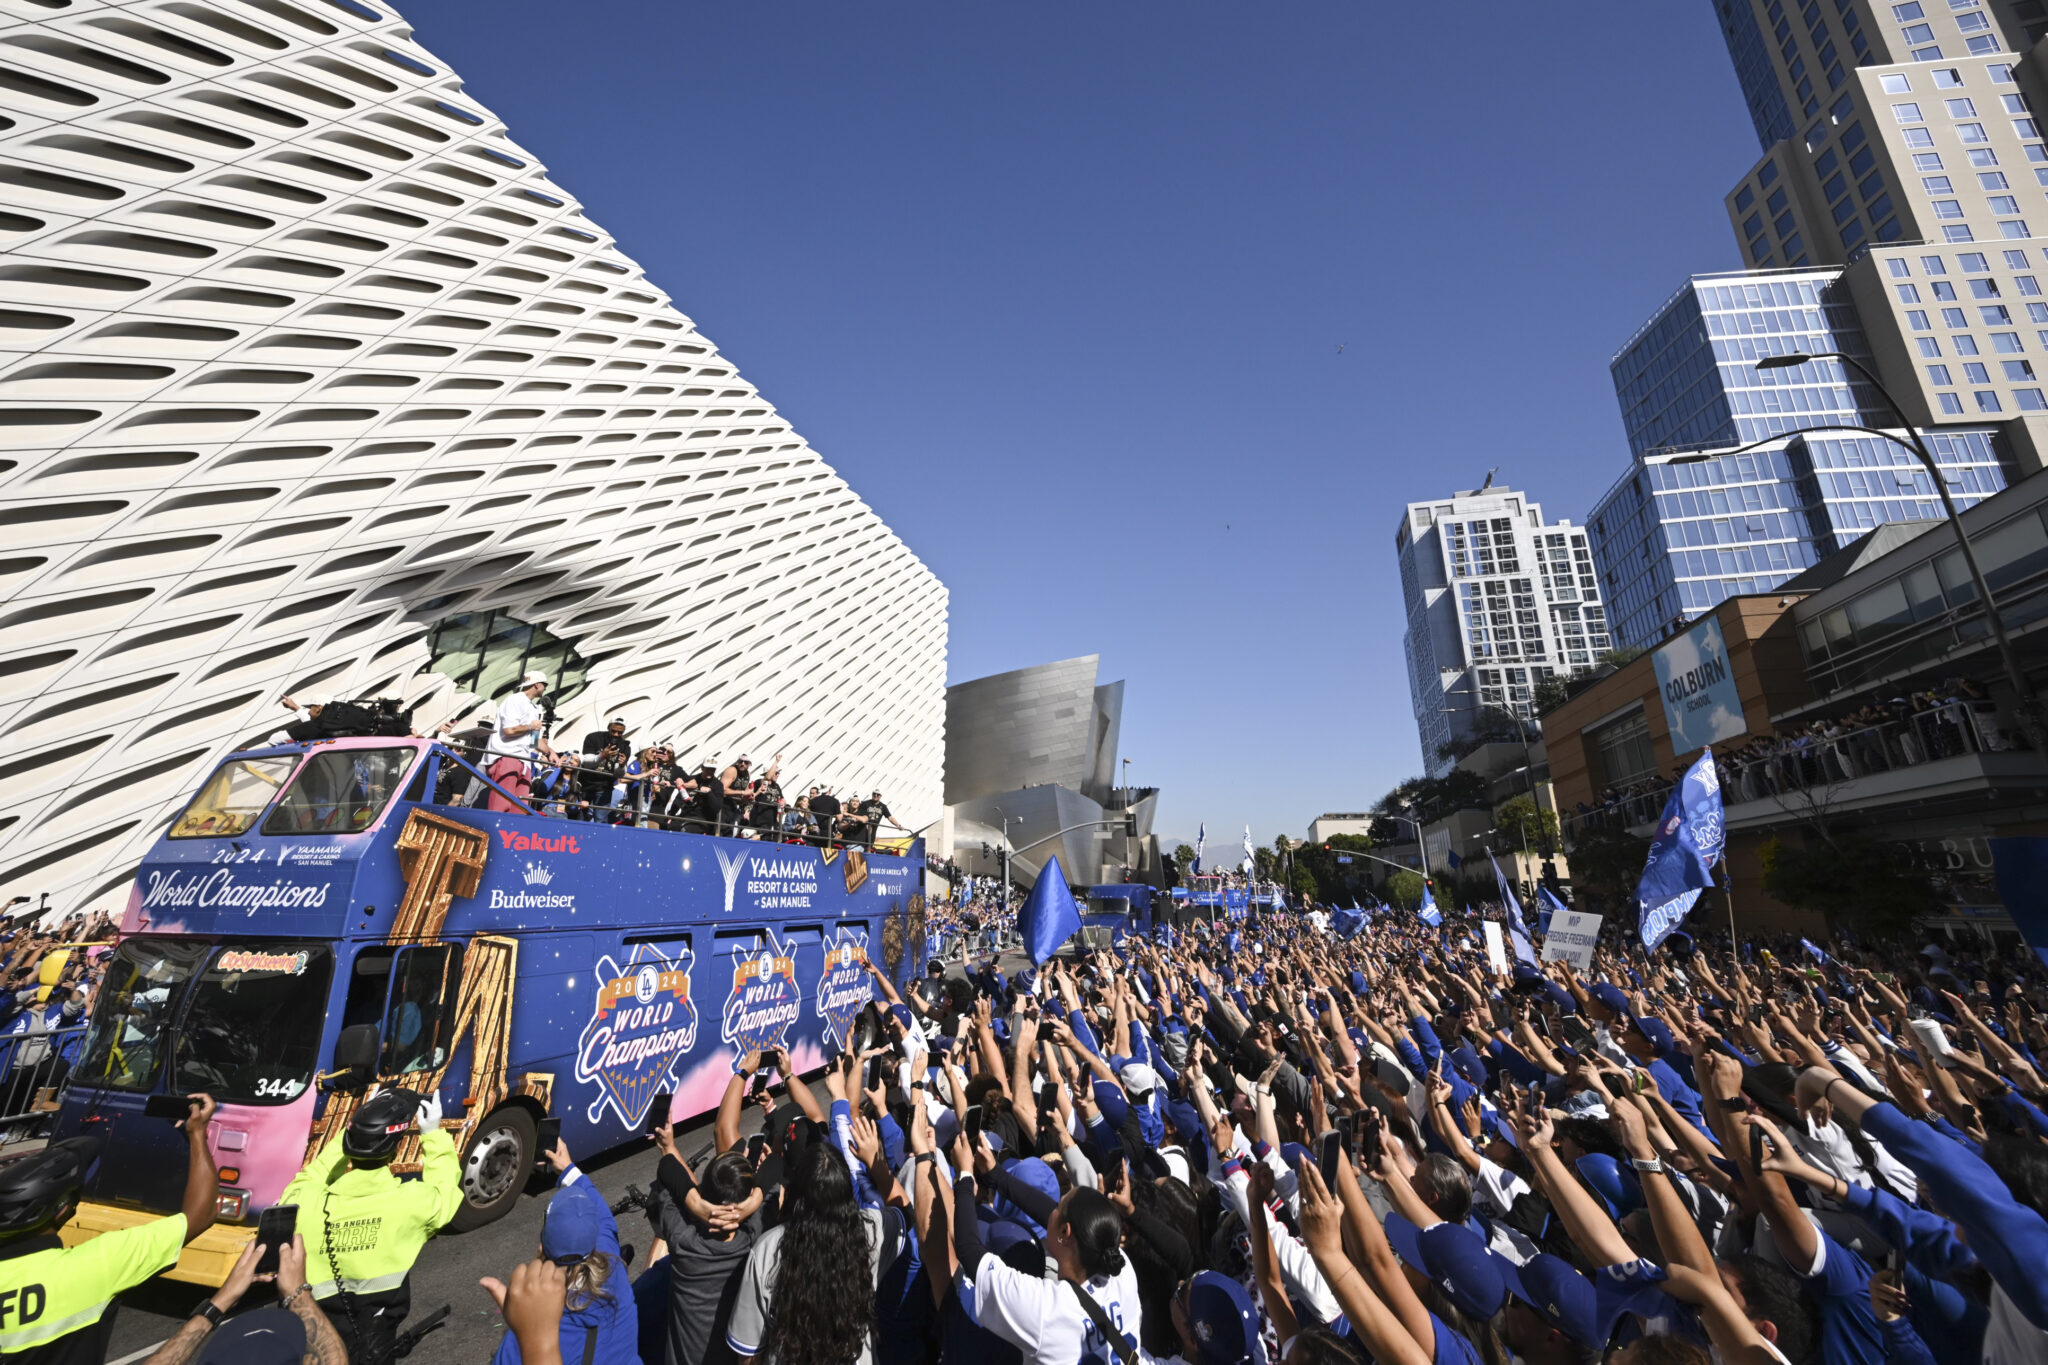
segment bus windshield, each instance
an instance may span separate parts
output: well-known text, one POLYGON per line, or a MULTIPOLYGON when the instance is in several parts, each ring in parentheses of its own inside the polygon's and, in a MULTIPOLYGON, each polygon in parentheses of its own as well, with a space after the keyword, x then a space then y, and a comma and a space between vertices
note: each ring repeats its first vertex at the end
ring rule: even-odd
POLYGON ((153 1084, 161 1057, 165 1029, 174 1012, 179 994, 208 951, 207 945, 188 941, 131 938, 120 945, 111 958, 73 1080, 82 1084, 124 1090, 146 1090, 153 1084))
POLYGON ((316 1064, 333 958, 326 944, 274 942, 221 947, 188 989, 190 1000, 175 1038, 170 1089, 184 1093, 205 1092, 225 1103, 287 1103, 301 1095, 311 1082, 316 1064))
POLYGON ((289 755, 236 759, 221 765, 167 832, 170 838, 203 838, 239 836, 249 830, 291 772, 296 759, 289 755))
POLYGON ((330 750, 313 755, 305 764, 262 828, 265 835, 360 833, 371 826, 396 791, 417 751, 410 748, 330 750))

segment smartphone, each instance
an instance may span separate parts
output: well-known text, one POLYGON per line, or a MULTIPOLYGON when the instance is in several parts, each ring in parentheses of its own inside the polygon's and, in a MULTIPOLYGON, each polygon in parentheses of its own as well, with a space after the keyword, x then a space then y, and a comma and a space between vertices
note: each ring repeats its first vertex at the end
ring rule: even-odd
POLYGON ((549 1116, 540 1120, 537 1128, 536 1151, 544 1159, 552 1152, 561 1139, 562 1119, 557 1116, 549 1116))
POLYGON ((1331 1129, 1318 1136, 1318 1169, 1326 1190, 1335 1190, 1341 1138, 1339 1133, 1331 1129))
POLYGON ((649 1108, 646 1123, 646 1132, 651 1133, 660 1127, 669 1126, 673 1099, 672 1092, 659 1092, 649 1108))
POLYGON ((878 1055, 867 1059, 864 1064, 863 1085, 863 1090, 873 1090, 881 1084, 882 1074, 882 1060, 878 1055))
POLYGON ((1382 1157, 1382 1123, 1377 1120, 1367 1123, 1360 1157, 1368 1170, 1377 1169, 1382 1157))
POLYGON ((1764 1133, 1753 1122, 1750 1126, 1750 1154, 1753 1167, 1760 1170, 1766 1158, 1764 1133))
POLYGON ((297 1204, 282 1204, 269 1207, 260 1214, 255 1239, 259 1247, 259 1253, 254 1272, 258 1275, 275 1274, 279 1268, 279 1253, 282 1246, 291 1243, 296 1231, 297 1204))
POLYGON ((181 1124, 189 1115, 193 1106, 190 1100, 183 1094, 150 1095, 146 1100, 143 1112, 145 1117, 168 1119, 181 1124))
POLYGON ((982 1131, 983 1111, 981 1105, 969 1105, 965 1111, 964 1128, 971 1151, 977 1149, 982 1131))

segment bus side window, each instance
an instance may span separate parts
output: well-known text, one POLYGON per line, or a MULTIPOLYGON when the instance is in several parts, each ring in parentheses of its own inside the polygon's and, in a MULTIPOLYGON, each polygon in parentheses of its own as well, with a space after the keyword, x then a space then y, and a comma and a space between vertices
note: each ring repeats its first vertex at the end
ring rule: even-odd
POLYGON ((384 1023, 384 1076, 437 1070, 447 1059, 449 1038, 453 1035, 462 957, 461 945, 434 945, 400 948, 395 965, 389 1009, 384 1023))

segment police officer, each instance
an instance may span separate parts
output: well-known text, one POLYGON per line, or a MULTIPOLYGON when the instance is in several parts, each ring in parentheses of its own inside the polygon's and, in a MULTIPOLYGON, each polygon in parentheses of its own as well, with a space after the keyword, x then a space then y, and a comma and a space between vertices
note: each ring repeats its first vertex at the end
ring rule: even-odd
POLYGON ((354 1365, 386 1365, 398 1327, 410 1308, 409 1272, 427 1240, 451 1219, 461 1206, 460 1166, 451 1137, 441 1129, 442 1108, 438 1097, 396 1088, 373 1093, 358 1107, 339 1143, 328 1143, 284 1190, 278 1202, 298 1205, 298 1230, 305 1236, 308 1286, 347 1346, 354 1365), (418 1181, 402 1181, 388 1169, 400 1141, 416 1119, 421 1133, 421 1172, 418 1181))
POLYGON ((0 1164, 0 1359, 23 1365, 95 1365, 106 1358, 115 1296, 175 1264, 181 1250, 213 1224, 217 1201, 217 1173, 207 1143, 207 1126, 217 1107, 209 1095, 188 1096, 194 1107, 181 1125, 187 1137, 188 1165, 181 1213, 100 1235, 67 1250, 56 1232, 74 1211, 100 1147, 98 1139, 80 1136, 0 1164))

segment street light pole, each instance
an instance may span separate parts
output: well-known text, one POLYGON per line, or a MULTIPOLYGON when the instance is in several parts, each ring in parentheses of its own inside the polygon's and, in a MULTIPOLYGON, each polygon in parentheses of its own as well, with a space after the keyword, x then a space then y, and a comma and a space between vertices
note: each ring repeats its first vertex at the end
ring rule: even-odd
POLYGON ((1928 472, 1951 525, 1994 638, 2008 682, 2012 687, 2022 729, 2037 755, 2048 756, 2048 724, 2044 724, 2036 696, 2018 661, 2001 614, 1996 604, 1948 488, 1947 478, 1898 402, 1866 366, 1846 354, 1831 351, 1811 353, 1795 352, 1759 360, 1754 367, 1760 371, 1794 368, 1817 359, 1833 359, 1863 378, 1883 400, 1909 439, 1903 440, 1892 432, 1857 424, 1825 423, 1795 429, 1725 451, 1701 452, 1668 460, 1672 464, 1702 463, 1784 441, 1790 436, 1829 431, 1859 431, 1887 439, 1912 453, 1928 472))

